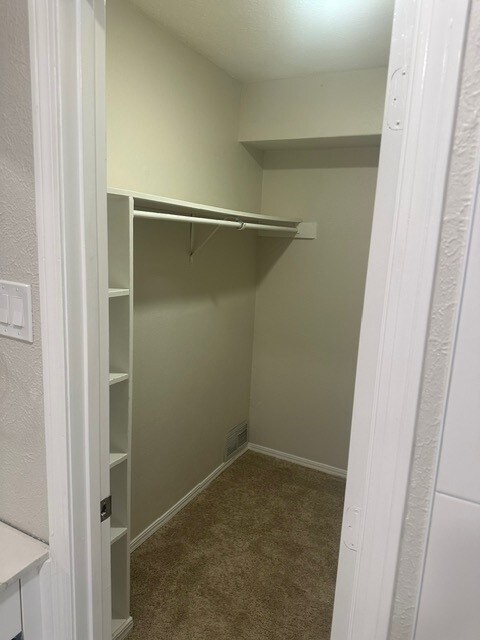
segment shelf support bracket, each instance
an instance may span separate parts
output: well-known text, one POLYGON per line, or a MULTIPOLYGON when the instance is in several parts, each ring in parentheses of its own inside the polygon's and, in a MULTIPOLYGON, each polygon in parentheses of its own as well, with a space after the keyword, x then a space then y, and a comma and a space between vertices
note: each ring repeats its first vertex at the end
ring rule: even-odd
POLYGON ((194 224, 190 222, 189 228, 190 226, 190 239, 189 260, 191 264, 193 262, 194 248, 194 224))
POLYGON ((195 254, 202 249, 217 232, 220 228, 220 225, 214 227, 214 228, 208 235, 201 244, 194 249, 194 224, 190 224, 190 250, 189 257, 190 263, 193 263, 193 258, 195 254))

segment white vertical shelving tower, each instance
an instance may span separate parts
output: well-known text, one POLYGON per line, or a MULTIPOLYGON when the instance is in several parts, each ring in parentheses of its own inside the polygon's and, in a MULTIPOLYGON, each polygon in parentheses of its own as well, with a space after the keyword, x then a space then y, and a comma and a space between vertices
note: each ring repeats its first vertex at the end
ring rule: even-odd
POLYGON ((133 268, 133 198, 108 194, 107 204, 108 226, 109 315, 109 396, 110 484, 112 503, 112 514, 110 520, 112 613, 112 635, 115 640, 120 640, 127 636, 133 624, 130 614, 130 488, 132 405, 133 268))
POLYGON ((192 259, 194 254, 205 245, 215 232, 209 234, 195 247, 192 227, 194 223, 228 227, 238 229, 253 229, 264 235, 286 235, 292 238, 314 239, 316 235, 316 224, 299 220, 226 209, 163 197, 115 189, 109 189, 107 195, 109 295, 109 391, 110 489, 112 504, 112 514, 110 520, 112 618, 112 635, 115 640, 124 640, 133 626, 130 610, 130 496, 131 470, 133 311, 133 222, 135 217, 182 222, 190 224, 190 249, 186 243, 186 258, 192 259))

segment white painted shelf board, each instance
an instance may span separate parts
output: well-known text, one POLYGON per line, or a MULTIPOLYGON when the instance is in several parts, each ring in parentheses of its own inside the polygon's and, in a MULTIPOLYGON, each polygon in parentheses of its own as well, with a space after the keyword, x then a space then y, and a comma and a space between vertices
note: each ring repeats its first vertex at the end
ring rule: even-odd
POLYGON ((109 385, 115 384, 124 381, 128 379, 129 375, 126 373, 112 373, 112 371, 109 375, 109 385))
POLYGON ((113 640, 121 640, 127 636, 131 629, 133 625, 133 621, 131 617, 124 619, 112 618, 112 636, 113 640))
POLYGON ((111 544, 113 544, 124 536, 127 532, 127 528, 123 527, 111 526, 110 531, 110 540, 111 544))
POLYGON ((196 203, 136 192, 113 188, 109 188, 107 193, 112 195, 132 197, 134 200, 134 209, 139 210, 162 212, 188 216, 197 214, 202 217, 217 218, 228 220, 234 220, 276 224, 280 223, 296 227, 302 220, 298 218, 292 217, 287 218, 234 210, 217 207, 196 203))
POLYGON ((110 453, 110 468, 112 468, 123 462, 127 460, 129 454, 125 453, 110 453))
POLYGON ((105 433, 106 441, 110 440, 109 467, 111 490, 113 497, 113 513, 110 520, 111 565, 112 633, 114 640, 124 640, 132 629, 133 621, 130 612, 130 554, 129 550, 130 502, 131 400, 132 369, 133 303, 133 198, 107 195, 108 251, 109 299, 116 298, 118 302, 109 301, 110 309, 117 312, 110 316, 106 328, 110 352, 117 357, 110 359, 109 385, 113 385, 110 392, 109 434, 105 433))
POLYGON ((262 140, 258 139, 243 139, 239 141, 247 147, 270 151, 292 150, 296 151, 301 150, 312 150, 310 151, 338 148, 374 147, 379 149, 381 141, 381 132, 376 133, 346 136, 311 138, 271 139, 262 140))
POLYGON ((0 522, 0 590, 6 589, 9 585, 18 580, 26 573, 36 567, 40 566, 48 558, 49 552, 47 545, 31 537, 4 523, 0 522))
POLYGON ((130 292, 129 289, 123 288, 109 288, 109 298, 125 296, 128 296, 130 292))

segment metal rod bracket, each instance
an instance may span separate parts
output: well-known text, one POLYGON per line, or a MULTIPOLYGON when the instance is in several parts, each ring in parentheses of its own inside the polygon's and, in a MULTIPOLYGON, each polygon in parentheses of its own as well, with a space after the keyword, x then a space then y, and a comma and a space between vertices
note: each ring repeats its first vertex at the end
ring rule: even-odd
POLYGON ((193 263, 193 259, 194 255, 200 251, 210 240, 217 232, 220 228, 220 225, 217 225, 199 245, 194 249, 194 233, 192 227, 195 225, 191 224, 190 227, 191 231, 190 232, 190 252, 189 257, 190 263, 193 263))

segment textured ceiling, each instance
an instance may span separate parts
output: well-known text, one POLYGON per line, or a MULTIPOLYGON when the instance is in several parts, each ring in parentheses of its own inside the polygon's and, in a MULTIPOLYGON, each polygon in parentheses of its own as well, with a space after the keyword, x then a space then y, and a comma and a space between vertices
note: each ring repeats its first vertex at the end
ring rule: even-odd
POLYGON ((239 80, 252 81, 304 75, 321 71, 377 67, 387 65, 394 0, 132 0, 143 11, 166 27, 187 44, 239 80))

